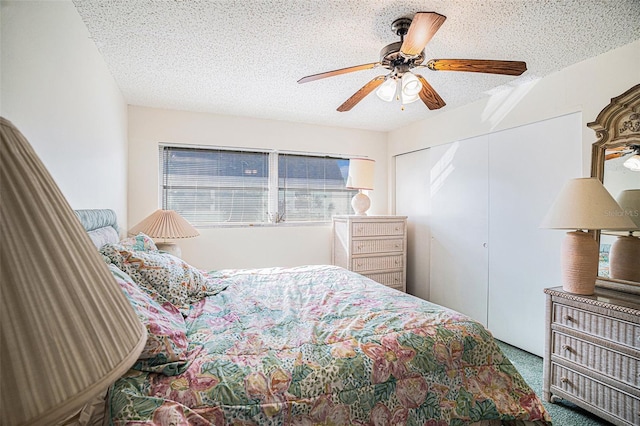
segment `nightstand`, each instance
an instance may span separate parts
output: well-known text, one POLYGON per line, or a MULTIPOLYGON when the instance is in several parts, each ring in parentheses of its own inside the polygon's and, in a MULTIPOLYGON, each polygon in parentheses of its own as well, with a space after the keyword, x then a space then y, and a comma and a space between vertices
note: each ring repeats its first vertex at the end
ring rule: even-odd
POLYGON ((592 296, 577 295, 563 291, 561 287, 544 289, 547 295, 546 312, 546 334, 544 370, 543 398, 554 403, 556 398, 565 399, 617 425, 640 425, 640 296, 609 289, 597 288, 592 296))

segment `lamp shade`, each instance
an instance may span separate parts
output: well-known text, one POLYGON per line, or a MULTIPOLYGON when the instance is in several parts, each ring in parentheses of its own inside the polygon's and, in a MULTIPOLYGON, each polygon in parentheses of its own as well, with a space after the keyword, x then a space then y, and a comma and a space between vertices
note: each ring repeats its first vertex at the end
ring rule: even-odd
POLYGON ((418 95, 422 88, 422 84, 415 74, 408 71, 403 74, 401 79, 402 89, 402 94, 410 98, 412 98, 418 95))
POLYGON ((395 78, 387 78, 377 90, 376 93, 377 96, 384 101, 391 102, 394 98, 396 94, 397 90, 397 82, 395 78))
POLYGON ((0 409, 3 425, 19 425, 23 424, 52 425, 76 413, 86 402, 102 393, 134 364, 146 341, 146 331, 61 192, 23 135, 7 120, 0 117, 0 190, 3 198, 0 204, 2 243, 0 255, 1 281, 0 316, 1 320, 0 353, 0 409))
POLYGON ((348 179, 346 187, 352 189, 373 190, 374 178, 374 171, 375 161, 371 159, 357 158, 352 158, 349 162, 349 168, 348 179))
POLYGON ((141 232, 153 238, 173 239, 190 238, 200 235, 198 231, 185 219, 173 210, 166 210, 158 209, 153 213, 142 221, 130 229, 128 233, 136 234, 141 232))
POLYGON ((569 180, 564 186, 541 224, 541 228, 562 229, 598 230, 602 229, 615 230, 627 230, 635 226, 632 220, 624 214, 622 209, 597 178, 578 178, 569 180))
POLYGON ((640 189, 630 189, 628 190, 623 190, 617 198, 617 202, 622 208, 624 212, 624 215, 628 217, 634 222, 635 226, 626 230, 633 231, 640 231, 640 189))

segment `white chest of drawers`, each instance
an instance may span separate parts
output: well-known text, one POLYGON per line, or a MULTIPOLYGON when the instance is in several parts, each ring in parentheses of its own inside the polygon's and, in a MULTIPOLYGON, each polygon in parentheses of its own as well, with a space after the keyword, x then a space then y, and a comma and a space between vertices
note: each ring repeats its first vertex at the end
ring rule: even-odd
POLYGON ((333 243, 332 258, 333 264, 364 275, 380 283, 404 292, 406 291, 406 216, 364 216, 346 215, 333 217, 333 243))
POLYGON ((544 400, 554 402, 556 398, 566 399, 616 425, 640 425, 640 296, 613 290, 596 288, 594 296, 585 296, 568 293, 558 287, 544 290, 547 296, 546 334, 543 394, 544 400))

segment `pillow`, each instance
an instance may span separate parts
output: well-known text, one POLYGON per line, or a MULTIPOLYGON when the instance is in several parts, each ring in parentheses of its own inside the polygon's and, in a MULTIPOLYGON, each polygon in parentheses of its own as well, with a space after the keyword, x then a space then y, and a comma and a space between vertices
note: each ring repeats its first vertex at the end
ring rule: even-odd
POLYGON ((108 244, 101 249, 101 254, 107 257, 120 269, 127 274, 139 285, 147 289, 156 291, 179 309, 184 316, 188 315, 190 305, 209 295, 215 295, 226 288, 225 281, 219 278, 210 277, 182 260, 170 254, 156 251, 139 251, 131 250, 122 245, 115 244, 108 244))
POLYGON ((176 375, 182 373, 187 367, 187 352, 188 342, 186 334, 186 325, 180 312, 160 295, 146 292, 139 288, 130 277, 114 265, 110 263, 109 268, 140 320, 145 325, 147 332, 147 340, 145 346, 136 363, 132 368, 137 370, 161 373, 168 375, 176 375))
POLYGON ((118 244, 127 248, 131 250, 138 251, 157 251, 158 249, 153 240, 148 236, 143 233, 140 233, 135 236, 131 237, 121 240, 118 244))
POLYGON ((88 230, 88 234, 93 243, 98 249, 104 245, 109 243, 113 243, 119 241, 119 236, 116 230, 112 226, 108 226, 104 227, 89 231, 88 230))

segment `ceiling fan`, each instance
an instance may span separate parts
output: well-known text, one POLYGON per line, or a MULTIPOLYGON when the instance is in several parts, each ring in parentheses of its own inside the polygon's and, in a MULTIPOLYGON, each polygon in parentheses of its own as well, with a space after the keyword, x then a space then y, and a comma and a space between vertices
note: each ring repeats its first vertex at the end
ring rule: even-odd
POLYGON ((424 65, 424 48, 447 18, 435 12, 417 12, 413 18, 401 18, 394 21, 391 28, 400 37, 400 41, 389 44, 380 51, 380 61, 311 75, 301 78, 297 83, 304 83, 352 72, 380 67, 390 70, 390 74, 377 76, 368 82, 336 109, 341 112, 349 111, 376 88, 376 94, 382 99, 389 102, 396 98, 401 100, 403 106, 419 99, 431 110, 439 109, 446 105, 444 101, 422 75, 412 73, 411 69, 426 68, 435 71, 458 71, 500 74, 517 76, 526 71, 526 62, 517 61, 462 59, 431 59, 424 65))
POLYGON ((605 161, 632 155, 622 164, 627 168, 634 171, 640 171, 640 144, 632 144, 615 148, 607 149, 605 155, 605 161))

